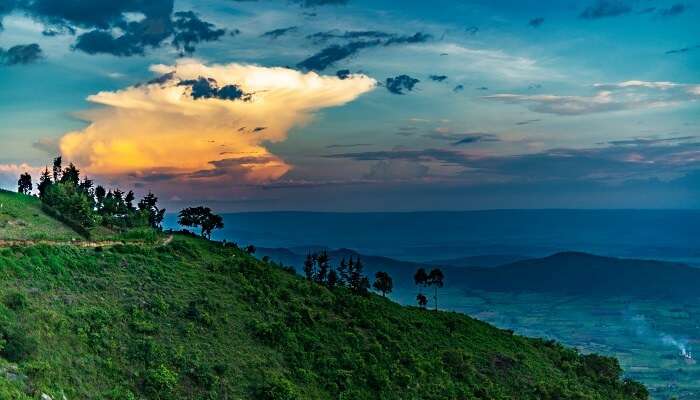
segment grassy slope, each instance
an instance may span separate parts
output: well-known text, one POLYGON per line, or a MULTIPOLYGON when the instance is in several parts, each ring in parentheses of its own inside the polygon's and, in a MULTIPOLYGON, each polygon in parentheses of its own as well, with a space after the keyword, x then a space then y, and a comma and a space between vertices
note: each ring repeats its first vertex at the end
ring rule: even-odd
POLYGON ((30 196, 21 196, 16 193, 0 190, 0 240, 63 240, 80 239, 79 235, 67 226, 45 214, 41 209, 41 204, 38 198, 30 196))
POLYGON ((102 250, 65 246, 37 245, 0 249, 0 332, 4 340, 0 356, 0 399, 26 399, 24 393, 49 393, 55 400, 64 394, 69 399, 323 399, 626 399, 636 398, 626 393, 631 387, 619 382, 615 368, 608 379, 599 373, 598 358, 586 358, 554 344, 516 336, 462 315, 403 307, 374 295, 366 298, 351 295, 341 288, 331 291, 269 264, 265 264, 235 249, 197 239, 179 236, 168 246, 119 246, 102 250))

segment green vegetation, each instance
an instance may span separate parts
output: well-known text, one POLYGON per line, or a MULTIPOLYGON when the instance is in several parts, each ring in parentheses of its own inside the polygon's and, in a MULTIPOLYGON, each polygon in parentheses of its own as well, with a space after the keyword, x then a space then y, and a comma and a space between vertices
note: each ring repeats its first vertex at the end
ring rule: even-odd
POLYGON ((29 399, 47 392, 52 398, 85 399, 273 399, 645 399, 647 391, 639 384, 620 380, 621 371, 616 359, 583 355, 554 343, 521 337, 459 314, 403 307, 377 295, 359 295, 344 287, 332 288, 300 277, 278 265, 262 262, 236 247, 179 234, 169 245, 131 244, 92 249, 84 247, 41 244, 0 248, 0 399, 29 399))
POLYGON ((81 238, 76 232, 64 224, 52 218, 43 211, 41 203, 38 198, 0 190, 0 240, 44 240, 67 241, 81 238))

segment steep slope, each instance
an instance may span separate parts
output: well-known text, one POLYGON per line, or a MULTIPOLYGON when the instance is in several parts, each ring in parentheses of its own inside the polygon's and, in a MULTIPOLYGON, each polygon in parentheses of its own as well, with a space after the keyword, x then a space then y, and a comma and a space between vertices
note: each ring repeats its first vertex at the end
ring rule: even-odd
POLYGON ((254 399, 258 400, 335 399, 644 399, 647 393, 641 385, 620 380, 620 369, 615 359, 582 355, 551 342, 520 337, 462 315, 403 307, 375 295, 361 297, 339 288, 332 290, 304 280, 289 271, 259 261, 233 247, 179 235, 166 246, 128 245, 91 249, 74 246, 35 245, 0 248, 0 331, 3 345, 0 349, 0 399, 28 399, 46 393, 55 399, 184 399, 254 399))
POLYGON ((486 269, 467 269, 463 271, 454 271, 460 275, 451 277, 460 281, 464 287, 490 291, 514 291, 549 292, 601 296, 636 296, 646 298, 672 298, 685 299, 700 297, 700 269, 680 264, 648 260, 625 259, 599 256, 584 253, 566 252, 543 258, 520 261, 499 267, 486 269))
POLYGON ((43 211, 39 199, 35 197, 20 195, 16 193, 0 190, 0 240, 62 240, 67 241, 80 238, 80 235, 64 224, 52 218, 43 211))

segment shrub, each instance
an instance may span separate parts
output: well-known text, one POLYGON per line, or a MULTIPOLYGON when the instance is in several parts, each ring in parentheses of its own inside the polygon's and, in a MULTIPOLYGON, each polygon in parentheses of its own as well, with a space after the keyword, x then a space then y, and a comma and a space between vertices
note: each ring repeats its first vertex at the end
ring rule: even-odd
POLYGON ((145 382, 147 391, 151 393, 156 398, 169 398, 168 393, 171 393, 175 388, 179 379, 177 374, 166 367, 166 366, 162 364, 157 367, 148 370, 146 374, 146 378, 145 382))
POLYGON ((12 291, 5 296, 3 303, 9 308, 16 311, 22 309, 26 307, 28 302, 26 295, 24 293, 16 291, 12 291))
POLYGON ((12 362, 18 362, 26 360, 36 352, 38 345, 37 340, 24 329, 20 326, 8 324, 0 327, 0 333, 4 342, 4 345, 0 351, 0 355, 12 362))
POLYGON ((296 400, 300 398, 294 385, 289 380, 282 378, 274 378, 257 390, 255 398, 262 400, 296 400))

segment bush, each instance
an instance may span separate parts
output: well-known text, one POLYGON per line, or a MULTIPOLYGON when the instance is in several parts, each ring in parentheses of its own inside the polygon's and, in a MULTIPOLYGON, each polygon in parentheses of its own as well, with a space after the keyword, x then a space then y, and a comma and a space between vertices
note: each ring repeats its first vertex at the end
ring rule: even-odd
POLYGON ((36 352, 38 345, 37 340, 24 329, 20 326, 7 324, 0 327, 0 334, 4 343, 0 353, 3 357, 12 362, 18 362, 26 360, 36 352))
POLYGON ((175 388, 179 379, 177 374, 169 369, 164 365, 162 364, 157 367, 148 370, 146 374, 146 378, 145 382, 147 391, 154 395, 155 398, 169 398, 168 393, 171 393, 175 388))
POLYGON ((14 291, 7 294, 2 302, 9 308, 16 311, 24 308, 27 306, 28 302, 26 295, 23 292, 14 291))
POLYGON ((255 398, 261 400, 296 400, 300 398, 295 387, 289 380, 282 378, 273 378, 266 384, 257 390, 255 398))

